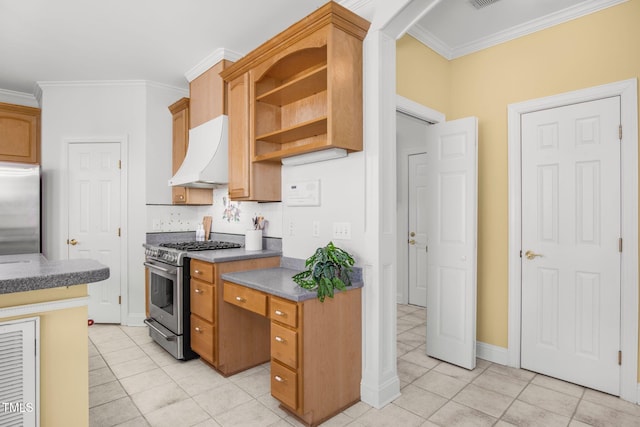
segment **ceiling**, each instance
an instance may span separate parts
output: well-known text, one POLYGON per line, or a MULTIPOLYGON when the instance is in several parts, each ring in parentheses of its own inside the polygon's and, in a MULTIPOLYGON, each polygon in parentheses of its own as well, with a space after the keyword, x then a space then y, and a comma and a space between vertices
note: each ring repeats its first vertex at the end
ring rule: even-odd
MULTIPOLYGON (((245 54, 322 5, 326 0, 132 0, 0 0, 0 90, 33 94, 38 81, 146 80, 182 88, 187 88, 186 73, 219 48, 245 54)), ((562 21, 618 3, 625 0, 500 0, 478 11, 465 0, 442 0, 410 30, 411 34, 447 58, 453 58, 562 21)), ((375 0, 341 0, 340 3, 358 12, 375 0)))

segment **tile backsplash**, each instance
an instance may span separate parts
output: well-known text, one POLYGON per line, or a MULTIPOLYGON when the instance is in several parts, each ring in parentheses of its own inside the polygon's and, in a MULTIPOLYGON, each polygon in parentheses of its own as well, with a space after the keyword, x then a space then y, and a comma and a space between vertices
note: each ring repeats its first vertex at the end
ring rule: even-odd
POLYGON ((149 205, 147 205, 147 233, 186 231, 195 231, 198 225, 202 222, 202 218, 207 215, 213 217, 212 232, 220 233, 239 234, 244 235, 245 231, 252 228, 252 218, 257 215, 262 216, 268 221, 263 233, 264 237, 282 237, 282 203, 233 202, 229 200, 227 186, 214 190, 214 203, 210 206, 149 205))

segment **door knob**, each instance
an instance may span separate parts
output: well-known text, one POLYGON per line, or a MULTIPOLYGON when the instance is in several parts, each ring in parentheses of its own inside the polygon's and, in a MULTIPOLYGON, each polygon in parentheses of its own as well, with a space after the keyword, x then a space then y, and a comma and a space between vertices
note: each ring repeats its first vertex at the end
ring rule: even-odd
POLYGON ((410 239, 408 243, 412 245, 415 245, 416 241, 414 239, 410 239))
POLYGON ((68 240, 67 243, 74 246, 77 245, 78 241, 75 239, 70 239, 72 240, 68 240))
POLYGON ((414 232, 410 232, 410 237, 415 237, 416 233, 414 232))
POLYGON ((525 255, 527 259, 532 260, 537 257, 541 257, 544 255, 540 254, 537 254, 531 251, 531 250, 527 250, 529 251, 526 251, 525 255))

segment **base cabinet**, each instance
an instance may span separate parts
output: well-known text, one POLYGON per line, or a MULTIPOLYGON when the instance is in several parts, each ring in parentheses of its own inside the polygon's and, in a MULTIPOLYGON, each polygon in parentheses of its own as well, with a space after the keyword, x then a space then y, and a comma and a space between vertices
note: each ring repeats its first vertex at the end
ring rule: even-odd
MULTIPOLYGON (((190 297, 191 327, 190 334, 192 350, 221 373, 227 376, 270 361, 269 346, 269 321, 266 317, 266 299, 263 300, 264 314, 257 314, 224 302, 223 287, 220 275, 227 273, 248 270, 277 267, 280 263, 280 257, 262 258, 219 263, 211 263, 193 259, 190 263, 190 297)), ((248 293, 238 297, 246 299, 252 296, 248 293)), ((259 303, 255 310, 260 310, 259 303)))
POLYGON ((267 315, 270 320, 269 342, 271 366, 271 395, 281 402, 282 406, 306 424, 313 426, 319 424, 360 400, 361 362, 361 289, 354 289, 336 294, 334 298, 328 298, 322 303, 316 299, 295 302, 248 288, 224 280, 223 289, 225 301, 240 308, 251 310, 250 300, 259 300, 256 294, 260 294, 267 299, 268 311, 267 315))

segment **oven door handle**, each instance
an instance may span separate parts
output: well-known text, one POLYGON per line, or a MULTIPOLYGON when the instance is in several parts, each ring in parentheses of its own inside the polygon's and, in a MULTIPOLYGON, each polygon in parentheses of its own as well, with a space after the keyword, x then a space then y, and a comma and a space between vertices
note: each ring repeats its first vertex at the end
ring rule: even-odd
POLYGON ((164 333, 152 324, 152 323, 149 319, 145 319, 143 322, 148 325, 148 326, 154 330, 164 338, 168 341, 172 341, 176 338, 175 335, 171 336, 169 336, 164 333))
POLYGON ((147 268, 158 270, 164 272, 168 274, 175 274, 176 272, 175 268, 174 270, 173 268, 172 270, 160 267, 158 265, 149 263, 147 262, 143 262, 144 266, 149 267, 147 268))

